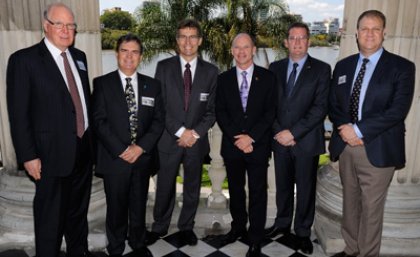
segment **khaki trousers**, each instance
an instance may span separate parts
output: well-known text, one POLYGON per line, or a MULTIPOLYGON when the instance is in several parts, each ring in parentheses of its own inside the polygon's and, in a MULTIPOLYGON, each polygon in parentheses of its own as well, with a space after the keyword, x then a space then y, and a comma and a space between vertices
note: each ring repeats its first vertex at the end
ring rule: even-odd
POLYGON ((360 257, 378 257, 380 250, 383 222, 384 207, 388 188, 392 179, 394 173, 395 167, 389 167, 381 168, 373 166, 368 160, 364 146, 351 147, 347 145, 339 158, 339 164, 340 176, 343 187, 343 208, 342 235, 346 245, 344 250, 347 254, 360 257))

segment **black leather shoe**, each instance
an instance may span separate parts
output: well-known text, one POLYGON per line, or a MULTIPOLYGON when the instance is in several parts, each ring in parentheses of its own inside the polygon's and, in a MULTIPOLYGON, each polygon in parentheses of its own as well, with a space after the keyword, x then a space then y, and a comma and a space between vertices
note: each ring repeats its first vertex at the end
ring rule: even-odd
POLYGON ((312 254, 313 252, 313 245, 309 237, 298 237, 298 246, 301 251, 306 254, 312 254))
POLYGON ((156 241, 160 239, 161 235, 159 233, 152 231, 150 232, 146 232, 146 236, 144 242, 145 245, 151 245, 155 243, 156 241))
POLYGON ((275 225, 273 225, 273 226, 267 229, 265 229, 265 236, 269 238, 271 238, 275 237, 280 234, 289 234, 290 232, 290 228, 282 228, 278 227, 275 225))
POLYGON ((153 257, 153 256, 149 249, 145 246, 134 250, 132 255, 129 256, 142 257, 153 257))
POLYGON ((181 232, 183 233, 181 234, 183 242, 191 246, 197 245, 197 241, 198 241, 197 237, 193 231, 194 230, 186 230, 181 232))
POLYGON ((343 252, 340 252, 332 256, 333 257, 357 257, 355 256, 346 254, 343 250, 343 252))
POLYGON ((118 255, 109 255, 109 257, 122 257, 122 255, 120 254, 116 254, 118 255))
POLYGON ((228 233, 222 236, 221 241, 221 246, 226 246, 224 245, 230 244, 236 241, 240 238, 242 237, 246 237, 246 232, 242 231, 234 230, 236 229, 231 229, 228 233))
POLYGON ((252 244, 249 248, 248 253, 247 251, 246 257, 260 257, 261 255, 261 246, 258 244, 252 244))
POLYGON ((68 254, 65 256, 70 257, 95 257, 97 256, 93 254, 89 251, 85 251, 83 254, 73 255, 68 255, 68 254))

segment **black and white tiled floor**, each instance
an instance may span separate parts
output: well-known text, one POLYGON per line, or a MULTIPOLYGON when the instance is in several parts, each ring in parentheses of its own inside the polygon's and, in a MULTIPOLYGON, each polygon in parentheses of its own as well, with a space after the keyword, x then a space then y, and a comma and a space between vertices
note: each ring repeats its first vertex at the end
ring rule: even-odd
MULTIPOLYGON (((246 242, 240 240, 232 244, 220 247, 220 237, 216 236, 208 236, 199 240, 196 246, 185 245, 181 243, 178 232, 165 237, 149 247, 154 257, 237 257, 244 257, 248 249, 246 242)), ((296 251, 295 239, 293 235, 285 236, 281 235, 274 239, 267 239, 263 242, 262 255, 264 257, 303 257, 307 256, 318 257, 326 257, 321 247, 318 243, 317 239, 313 238, 314 252, 312 255, 306 255, 299 251, 296 251)), ((31 256, 22 250, 8 250, 10 251, 1 252, 0 257, 26 257, 31 256)), ((107 256, 105 253, 101 252, 92 253, 98 257, 103 257, 107 256)), ((125 257, 130 257, 130 251, 128 248, 126 251, 125 257)), ((65 256, 63 252, 62 257, 65 256)))

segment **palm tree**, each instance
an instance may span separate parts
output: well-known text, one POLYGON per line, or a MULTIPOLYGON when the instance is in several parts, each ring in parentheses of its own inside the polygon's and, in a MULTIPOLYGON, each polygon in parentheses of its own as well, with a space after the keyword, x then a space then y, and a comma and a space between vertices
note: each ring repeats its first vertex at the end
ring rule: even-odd
MULTIPOLYGON (((275 46, 278 50, 281 42, 285 36, 285 31, 289 23, 295 20, 294 16, 287 15, 288 7, 283 0, 167 0, 166 5, 161 9, 158 5, 141 9, 141 18, 138 28, 138 34, 143 38, 146 50, 145 59, 150 59, 158 53, 176 53, 176 45, 175 34, 177 23, 184 18, 192 17, 200 21, 203 28, 204 39, 201 51, 206 53, 211 61, 217 64, 222 71, 232 67, 233 62, 233 58, 230 53, 231 41, 239 32, 244 32, 248 33, 255 38, 257 47, 270 47, 275 46)), ((267 54, 264 49, 267 64, 268 66, 268 59, 267 54)))

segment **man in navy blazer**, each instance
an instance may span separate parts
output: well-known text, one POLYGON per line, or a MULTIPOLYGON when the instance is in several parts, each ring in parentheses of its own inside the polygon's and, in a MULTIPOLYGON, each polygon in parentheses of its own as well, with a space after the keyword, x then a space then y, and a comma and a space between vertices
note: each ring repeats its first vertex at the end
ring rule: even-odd
POLYGON ((158 238, 167 234, 175 204, 176 194, 176 179, 181 163, 183 166, 183 198, 182 207, 177 224, 183 244, 197 245, 197 238, 193 230, 195 217, 198 206, 200 196, 202 169, 204 158, 209 152, 208 130, 212 127, 215 121, 214 104, 216 84, 218 69, 213 65, 205 61, 198 56, 198 49, 202 42, 202 32, 199 23, 192 19, 185 19, 178 24, 176 39, 179 55, 171 57, 161 61, 157 64, 155 76, 161 83, 166 114, 165 119, 165 128, 158 144, 158 148, 160 160, 160 168, 157 175, 156 199, 154 209, 154 221, 148 241, 148 245, 154 243, 158 238))
POLYGON ((232 42, 231 51, 236 63, 235 67, 219 75, 217 84, 216 105, 216 119, 223 133, 221 151, 226 169, 229 184, 230 204, 230 211, 233 219, 230 232, 222 237, 222 244, 232 243, 241 237, 249 239, 250 245, 247 256, 260 256, 266 218, 267 202, 267 175, 268 161, 271 154, 271 130, 276 108, 275 77, 271 72, 253 63, 253 57, 256 52, 255 44, 249 35, 245 33, 239 33, 232 42), (245 188, 246 174, 248 178, 249 198, 249 217, 246 207, 246 195, 245 188), (249 229, 247 230, 248 216, 249 218, 249 229))
POLYGON ((391 182, 395 169, 402 167, 405 163, 405 147, 404 142, 405 128, 404 121, 409 111, 414 93, 415 73, 415 64, 401 57, 386 51, 382 46, 385 34, 386 17, 378 10, 367 10, 360 15, 357 22, 357 32, 356 36, 360 53, 348 57, 338 62, 334 71, 330 91, 330 99, 329 116, 334 128, 329 148, 333 160, 339 159, 339 167, 341 180, 343 187, 343 208, 342 235, 346 245, 344 251, 333 256, 345 256, 374 257, 379 256, 382 230, 384 208, 388 186, 391 182))
POLYGON ((276 188, 276 199, 277 213, 274 225, 266 230, 266 236, 274 237, 281 233, 289 234, 293 219, 294 229, 298 239, 297 246, 305 253, 310 254, 314 251, 310 237, 315 211, 315 192, 319 155, 325 152, 324 121, 327 114, 328 100, 328 92, 331 76, 331 69, 329 65, 309 56, 307 52, 309 45, 309 29, 306 24, 297 22, 289 26, 287 36, 284 42, 289 51, 289 56, 270 65, 269 69, 276 75, 278 96, 279 102, 273 127, 274 136, 273 143, 275 166, 276 188), (296 185, 296 208, 294 216, 294 201, 295 183, 296 185), (293 71, 295 65, 297 72, 293 71))
POLYGON ((126 237, 136 256, 153 256, 144 243, 146 235, 145 217, 150 175, 154 166, 155 147, 164 127, 164 109, 160 81, 136 72, 141 60, 143 47, 139 38, 131 33, 120 37, 117 43, 116 52, 119 69, 94 79, 93 108, 93 121, 98 140, 98 157, 96 169, 96 173, 103 176, 107 204, 106 231, 108 240, 107 251, 112 256, 122 256, 125 248, 126 237), (129 93, 133 93, 134 99, 130 100, 129 93), (131 123, 134 115, 137 124, 131 123), (132 108, 136 109, 131 117, 132 108), (135 133, 131 133, 134 129, 135 133))
POLYGON ((12 137, 18 162, 22 163, 29 175, 35 182, 35 196, 33 201, 36 252, 36 256, 58 256, 63 236, 65 236, 68 256, 86 256, 88 247, 87 237, 88 233, 87 215, 90 196, 93 157, 89 111, 90 92, 86 58, 85 54, 73 46, 77 26, 71 9, 62 3, 55 3, 48 6, 44 12, 43 28, 46 36, 41 42, 28 48, 17 51, 10 57, 7 70, 7 98, 12 137))

